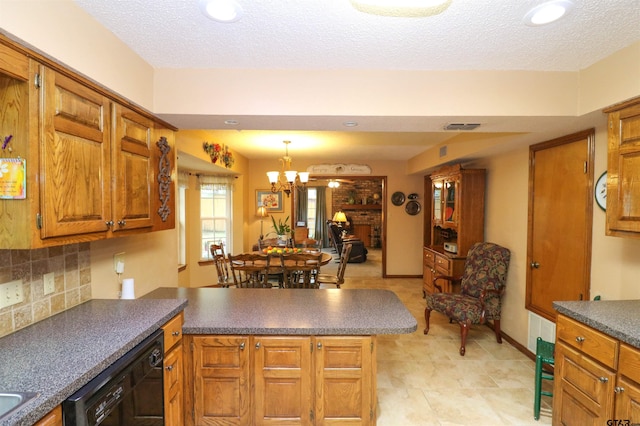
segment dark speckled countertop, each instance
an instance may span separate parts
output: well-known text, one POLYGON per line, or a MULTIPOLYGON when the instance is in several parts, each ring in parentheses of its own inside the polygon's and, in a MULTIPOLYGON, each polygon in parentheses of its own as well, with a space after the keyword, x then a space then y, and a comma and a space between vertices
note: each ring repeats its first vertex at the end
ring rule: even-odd
POLYGON ((585 324, 608 335, 618 339, 635 347, 640 349, 640 300, 624 300, 604 301, 572 301, 554 302, 553 305, 558 312, 585 324))
POLYGON ((159 288, 144 296, 146 298, 187 298, 190 306, 185 310, 184 334, 235 334, 290 335, 367 335, 412 333, 417 327, 416 320, 392 291, 377 289, 322 289, 318 290, 292 289, 181 288, 159 288))
POLYGON ((38 396, 0 421, 0 426, 31 425, 101 372, 186 307, 187 300, 139 300, 92 300, 39 322, 0 339, 0 392, 10 391, 37 392, 38 396))

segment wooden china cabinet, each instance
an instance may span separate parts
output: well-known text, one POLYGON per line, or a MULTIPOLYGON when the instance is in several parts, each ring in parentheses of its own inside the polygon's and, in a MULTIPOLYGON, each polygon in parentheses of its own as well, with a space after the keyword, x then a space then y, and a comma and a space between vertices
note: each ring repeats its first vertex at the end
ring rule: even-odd
POLYGON ((604 110, 608 114, 608 157, 607 180, 606 213, 606 235, 633 238, 640 238, 640 190, 638 184, 640 180, 640 97, 615 105, 604 110))
MULTIPOLYGON (((485 169, 465 169, 460 165, 446 166, 425 178, 425 198, 431 198, 431 207, 430 214, 425 214, 425 239, 423 253, 423 295, 434 292, 433 280, 436 275, 461 275, 468 250, 473 244, 484 240, 484 213, 485 169)), ((449 287, 444 287, 443 291, 454 291, 449 287)))

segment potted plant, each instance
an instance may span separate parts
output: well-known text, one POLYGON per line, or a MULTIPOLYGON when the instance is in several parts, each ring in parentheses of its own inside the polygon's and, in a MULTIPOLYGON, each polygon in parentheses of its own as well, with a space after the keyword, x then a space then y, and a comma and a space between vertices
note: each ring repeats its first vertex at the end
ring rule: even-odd
POLYGON ((272 225, 277 235, 280 240, 286 241, 287 235, 291 232, 291 228, 288 224, 289 216, 286 217, 283 222, 280 218, 276 223, 275 217, 271 216, 272 221, 272 225))

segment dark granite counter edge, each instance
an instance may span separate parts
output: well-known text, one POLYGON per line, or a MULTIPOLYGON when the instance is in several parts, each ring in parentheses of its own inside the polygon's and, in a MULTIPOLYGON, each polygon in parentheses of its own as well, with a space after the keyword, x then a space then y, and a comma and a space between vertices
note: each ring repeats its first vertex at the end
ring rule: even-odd
POLYGON ((60 404, 67 398, 78 390, 110 365, 129 351, 180 312, 187 306, 188 301, 183 299, 178 306, 158 319, 153 325, 149 327, 135 338, 123 344, 113 353, 98 364, 86 372, 80 377, 54 393, 41 393, 19 409, 11 413, 0 421, 0 426, 25 426, 32 425, 60 404))
POLYGON ((301 328, 242 328, 224 327, 220 328, 212 327, 183 327, 183 334, 188 335, 301 335, 350 336, 373 335, 396 334, 408 334, 417 331, 417 324, 413 324, 402 328, 339 328, 315 328, 311 329, 301 328))
POLYGON ((556 302, 553 302, 553 306, 559 313, 589 326, 608 335, 632 346, 636 348, 640 348, 640 338, 631 335, 595 319, 587 316, 560 304, 556 302))

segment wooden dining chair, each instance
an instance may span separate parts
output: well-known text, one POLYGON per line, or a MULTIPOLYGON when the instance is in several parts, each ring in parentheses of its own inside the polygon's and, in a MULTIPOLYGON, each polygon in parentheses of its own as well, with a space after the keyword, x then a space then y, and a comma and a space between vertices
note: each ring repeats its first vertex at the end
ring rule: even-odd
POLYGON ((224 249, 224 244, 210 244, 210 251, 216 268, 217 276, 217 285, 223 287, 228 287, 229 285, 230 275, 227 260, 224 249))
POLYGON ((352 244, 344 243, 342 247, 342 251, 340 256, 338 268, 336 275, 318 273, 317 280, 319 284, 335 285, 338 289, 344 282, 344 276, 349 259, 352 247, 352 244))
POLYGON ((271 284, 268 280, 268 275, 271 256, 252 253, 244 253, 236 255, 229 254, 228 257, 234 283, 237 288, 271 288, 271 284))
POLYGON ((280 254, 280 262, 283 273, 283 288, 289 288, 312 289, 319 289, 319 284, 317 280, 320 269, 322 253, 297 253, 293 254, 280 254))

